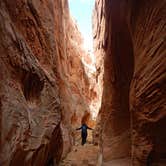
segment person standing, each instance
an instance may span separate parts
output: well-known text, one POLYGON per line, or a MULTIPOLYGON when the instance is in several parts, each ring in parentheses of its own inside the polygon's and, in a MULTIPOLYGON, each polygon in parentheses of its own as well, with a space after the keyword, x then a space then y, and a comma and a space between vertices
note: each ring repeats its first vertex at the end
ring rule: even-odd
POLYGON ((76 129, 77 130, 81 130, 82 144, 83 146, 86 142, 87 136, 88 135, 87 130, 88 129, 93 130, 93 129, 89 127, 84 123, 83 123, 81 127, 76 129))

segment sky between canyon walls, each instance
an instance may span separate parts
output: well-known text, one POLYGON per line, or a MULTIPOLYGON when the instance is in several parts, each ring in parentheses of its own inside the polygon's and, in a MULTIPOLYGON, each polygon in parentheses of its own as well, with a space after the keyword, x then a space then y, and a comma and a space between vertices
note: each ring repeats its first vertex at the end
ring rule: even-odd
POLYGON ((69 0, 69 4, 70 12, 72 16, 76 21, 78 25, 78 27, 83 36, 85 49, 90 50, 91 53, 93 49, 92 26, 92 13, 94 6, 95 0, 69 0))

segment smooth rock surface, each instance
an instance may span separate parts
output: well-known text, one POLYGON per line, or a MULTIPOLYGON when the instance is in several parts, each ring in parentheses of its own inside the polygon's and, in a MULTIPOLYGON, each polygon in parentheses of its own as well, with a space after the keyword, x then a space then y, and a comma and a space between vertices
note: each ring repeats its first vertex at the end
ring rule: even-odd
MULTIPOLYGON (((165 96, 166 87, 165 66, 166 61, 165 40, 166 31, 165 26, 166 22, 165 17, 166 4, 164 0, 160 1, 151 0, 147 1, 143 0, 139 1, 133 0, 129 1, 121 0, 96 0, 93 20, 94 42, 95 53, 98 61, 104 69, 103 80, 102 77, 98 77, 101 83, 103 81, 103 88, 102 103, 98 118, 97 127, 94 136, 97 136, 94 141, 99 142, 104 162, 109 162, 112 160, 123 158, 130 158, 134 166, 141 166, 153 164, 158 164, 166 158, 166 134, 163 132, 166 125, 165 96), (103 62, 100 61, 103 57, 103 62)), ((103 72, 101 71, 98 75, 103 72)))

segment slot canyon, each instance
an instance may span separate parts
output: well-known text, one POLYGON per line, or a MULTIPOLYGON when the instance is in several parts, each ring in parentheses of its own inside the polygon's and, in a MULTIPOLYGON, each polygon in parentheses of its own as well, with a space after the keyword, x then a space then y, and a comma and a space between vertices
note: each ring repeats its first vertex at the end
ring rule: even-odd
POLYGON ((0 0, 0 166, 123 166, 166 166, 166 160, 166 47, 165 43, 166 35, 166 0, 95 0, 92 16, 93 45, 95 61, 91 58, 90 54, 83 46, 83 38, 75 20, 71 17, 68 0, 0 0), (75 130, 83 123, 94 129, 88 132, 90 137, 85 146, 80 146, 80 132, 75 130))

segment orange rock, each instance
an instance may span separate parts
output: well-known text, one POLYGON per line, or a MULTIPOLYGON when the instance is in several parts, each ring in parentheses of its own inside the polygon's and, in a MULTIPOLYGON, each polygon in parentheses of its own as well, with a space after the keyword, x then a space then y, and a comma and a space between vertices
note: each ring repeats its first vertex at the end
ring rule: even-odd
POLYGON ((71 148, 71 146, 74 142, 73 133, 73 129, 79 126, 86 110, 89 110, 89 105, 91 101, 90 95, 93 93, 93 89, 90 85, 89 79, 86 74, 82 60, 82 56, 90 62, 87 54, 82 47, 82 38, 75 22, 70 17, 67 0, 55 0, 57 1, 45 0, 41 1, 37 0, 34 1, 30 0, 25 1, 21 0, 10 1, 10 0, 0 2, 0 67, 0 119, 1 124, 0 129, 0 165, 31 165, 45 165, 50 162, 58 163, 62 155, 64 156, 71 148))
POLYGON ((124 0, 120 1, 115 0, 109 1, 96 0, 93 28, 94 32, 94 46, 97 59, 97 69, 100 69, 97 75, 98 82, 102 82, 102 73, 104 73, 103 84, 103 88, 102 105, 99 114, 96 135, 102 131, 100 142, 104 162, 120 158, 130 158, 134 166, 153 164, 157 164, 165 162, 166 146, 166 136, 163 132, 165 125, 166 127, 165 100, 165 61, 166 63, 165 54, 164 36, 165 34, 165 16, 166 4, 164 0, 160 1, 150 0, 152 1, 135 1, 133 0, 128 2, 124 0))

